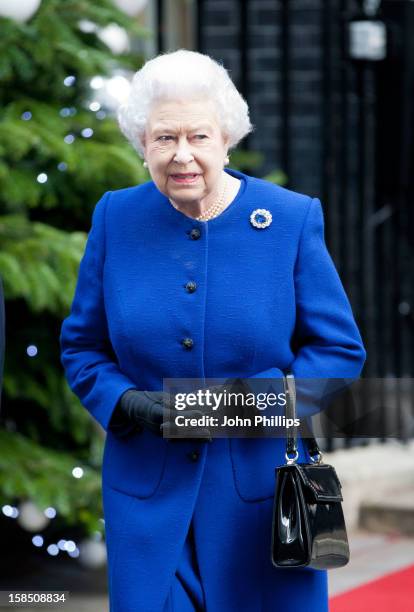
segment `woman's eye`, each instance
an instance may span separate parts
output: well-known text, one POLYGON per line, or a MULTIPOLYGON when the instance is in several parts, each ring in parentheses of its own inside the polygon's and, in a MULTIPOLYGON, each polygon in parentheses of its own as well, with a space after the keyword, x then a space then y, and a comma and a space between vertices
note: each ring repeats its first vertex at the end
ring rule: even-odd
POLYGON ((195 136, 196 138, 201 140, 207 138, 207 135, 203 134, 196 134, 195 136))
POLYGON ((171 135, 162 135, 157 139, 163 142, 165 142, 173 138, 171 135))

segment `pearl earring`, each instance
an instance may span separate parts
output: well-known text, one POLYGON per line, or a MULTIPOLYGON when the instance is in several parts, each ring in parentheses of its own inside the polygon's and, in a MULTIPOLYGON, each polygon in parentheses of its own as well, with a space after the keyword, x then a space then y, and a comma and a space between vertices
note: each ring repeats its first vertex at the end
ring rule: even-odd
POLYGON ((148 168, 148 165, 146 161, 145 162, 144 160, 143 165, 144 168, 148 168))
POLYGON ((224 160, 224 164, 226 165, 229 164, 229 160, 230 161, 228 156, 226 156, 224 160))

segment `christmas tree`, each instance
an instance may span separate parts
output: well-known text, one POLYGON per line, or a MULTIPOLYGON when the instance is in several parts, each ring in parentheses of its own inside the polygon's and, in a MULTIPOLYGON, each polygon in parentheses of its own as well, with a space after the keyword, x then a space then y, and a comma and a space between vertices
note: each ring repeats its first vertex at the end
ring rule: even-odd
MULTIPOLYGON (((91 83, 97 87, 117 69, 139 69, 143 58, 128 52, 114 57, 104 40, 107 25, 138 38, 146 33, 109 0, 42 0, 36 13, 26 22, 0 17, 0 275, 3 279, 6 299, 6 353, 0 436, 0 496, 1 500, 0 529, 10 531, 14 517, 27 530, 41 530, 50 519, 89 533, 103 528, 99 474, 103 435, 67 386, 60 363, 59 342, 60 326, 69 309, 94 205, 105 191, 149 180, 134 151, 121 135, 115 120, 95 98, 91 83)), ((35 546, 47 545, 47 530, 35 546)))

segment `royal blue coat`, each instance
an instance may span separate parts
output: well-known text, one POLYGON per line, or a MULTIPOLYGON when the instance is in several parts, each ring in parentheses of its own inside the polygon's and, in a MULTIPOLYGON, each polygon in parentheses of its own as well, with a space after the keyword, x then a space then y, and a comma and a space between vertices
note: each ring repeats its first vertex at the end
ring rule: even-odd
MULTIPOLYGON (((95 209, 71 312, 63 323, 61 336, 62 360, 69 384, 85 406, 107 432, 102 471, 111 612, 162 612, 191 519, 195 528, 195 543, 208 612, 291 610, 327 610, 326 571, 276 569, 270 563, 271 512, 275 466, 284 463, 284 439, 219 439, 209 443, 189 441, 172 442, 158 437, 148 430, 121 438, 107 428, 116 403, 126 389, 162 390, 164 378, 277 377, 290 368, 297 377, 358 378, 366 356, 345 292, 324 243, 323 216, 320 201, 232 170, 227 171, 242 181, 238 195, 223 213, 207 223, 194 220, 177 211, 151 182, 105 194, 95 209), (252 212, 261 207, 272 213, 272 223, 265 229, 254 228, 249 219, 252 212), (189 293, 185 284, 194 280, 197 289, 189 293), (192 348, 186 348, 182 340, 192 338, 192 348)), ((299 461, 305 458, 301 443, 299 461)))

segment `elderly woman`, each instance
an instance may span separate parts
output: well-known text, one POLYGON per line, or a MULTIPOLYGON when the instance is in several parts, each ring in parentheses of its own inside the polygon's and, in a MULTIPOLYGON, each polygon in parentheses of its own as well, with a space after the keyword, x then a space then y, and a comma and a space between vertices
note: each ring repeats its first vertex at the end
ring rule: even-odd
MULTIPOLYGON (((228 153, 251 129, 247 106, 222 66, 203 54, 182 50, 149 60, 134 77, 129 98, 119 111, 120 128, 143 158, 152 180, 144 184, 104 194, 95 209, 71 312, 62 325, 62 360, 71 388, 107 433, 103 462, 103 492, 112 612, 147 612, 207 610, 211 612, 297 610, 327 611, 327 572, 307 569, 275 569, 270 560, 271 521, 275 466, 284 463, 285 440, 233 438, 167 440, 161 433, 164 378, 281 378, 288 369, 297 377, 358 377, 366 355, 348 301, 324 243, 322 210, 319 200, 224 167, 229 163, 228 153)), ((307 460, 303 441, 299 439, 299 460, 307 460)))

